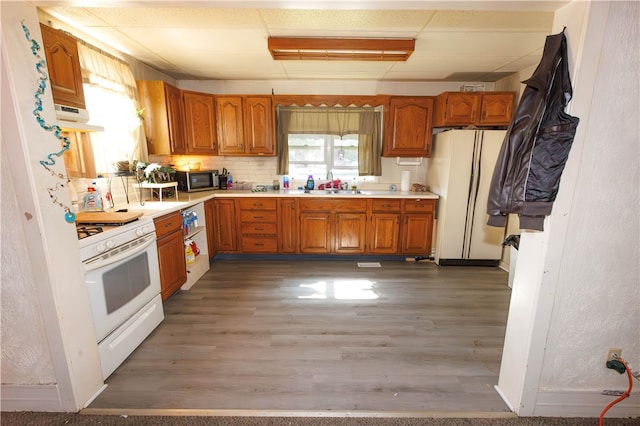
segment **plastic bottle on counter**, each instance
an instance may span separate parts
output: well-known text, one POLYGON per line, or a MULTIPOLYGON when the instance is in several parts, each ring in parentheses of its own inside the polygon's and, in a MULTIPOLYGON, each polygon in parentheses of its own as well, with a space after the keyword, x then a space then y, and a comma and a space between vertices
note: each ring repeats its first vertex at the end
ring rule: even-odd
POLYGON ((228 190, 232 190, 233 186, 233 179, 231 174, 229 171, 227 178, 227 188, 228 190))
POLYGON ((289 189, 289 180, 288 176, 283 176, 283 189, 289 189))
POLYGON ((314 179, 312 175, 310 173, 307 180, 305 189, 309 190, 313 190, 315 185, 314 179))
POLYGON ((96 187, 95 182, 87 188, 87 193, 84 195, 83 200, 84 209, 87 211, 102 211, 103 209, 102 201, 99 193, 96 187))

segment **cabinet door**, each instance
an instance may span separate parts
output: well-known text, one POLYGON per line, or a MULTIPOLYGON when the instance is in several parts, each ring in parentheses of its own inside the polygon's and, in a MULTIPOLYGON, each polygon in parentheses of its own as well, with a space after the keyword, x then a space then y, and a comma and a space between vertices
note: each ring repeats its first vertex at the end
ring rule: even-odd
POLYGON ((171 153, 174 154, 183 154, 187 153, 184 132, 184 114, 182 92, 178 89, 165 83, 165 91, 167 111, 166 112, 168 120, 170 145, 171 153))
POLYGON ((207 246, 210 259, 214 257, 216 253, 215 250, 216 249, 215 242, 215 229, 216 217, 214 200, 213 199, 205 201, 204 205, 206 226, 207 242, 207 246))
POLYGON ((248 150, 245 154, 252 155, 275 155, 274 115, 272 108, 272 101, 270 97, 245 97, 243 100, 243 110, 244 134, 248 150))
POLYGON ((431 152, 433 99, 426 97, 391 97, 389 111, 386 122, 386 129, 383 147, 383 156, 412 157, 429 157, 431 152))
POLYGON ((186 140, 186 149, 189 154, 204 155, 216 155, 216 132, 214 108, 214 99, 213 95, 204 94, 192 92, 183 92, 185 116, 186 140))
POLYGON ((242 109, 242 97, 215 97, 216 111, 216 120, 218 147, 218 153, 221 155, 241 155, 245 153, 245 148, 242 109))
POLYGON ((331 223, 332 213, 325 213, 316 212, 312 213, 300 213, 300 253, 312 253, 327 254, 331 252, 331 223))
POLYGON ((398 246, 400 226, 400 215, 397 213, 374 213, 372 216, 369 238, 370 243, 369 252, 377 254, 394 254, 398 252, 398 246))
POLYGON ((214 201, 216 214, 215 219, 215 247, 218 252, 233 252, 237 251, 236 213, 235 202, 233 199, 219 199, 214 201))
POLYGON ((447 126, 463 125, 467 125, 475 122, 477 118, 479 108, 480 96, 477 94, 461 92, 462 93, 449 93, 446 97, 444 112, 444 121, 447 126))
POLYGON ((509 125, 511 121, 515 97, 515 93, 510 92, 508 93, 484 93, 482 97, 481 106, 481 111, 479 119, 479 125, 509 125))
POLYGON ((278 216, 279 220, 278 227, 278 235, 279 249, 280 253, 297 253, 299 227, 296 206, 295 198, 280 198, 278 206, 278 216))
POLYGON ((405 214, 404 219, 402 235, 402 248, 401 250, 403 254, 411 254, 427 256, 431 255, 431 249, 433 222, 433 212, 426 212, 417 214, 405 214))
POLYGON ((366 213, 336 213, 335 246, 335 253, 362 254, 366 251, 366 213))
POLYGON ((185 255, 184 242, 181 229, 165 236, 157 241, 159 267, 160 271, 161 291, 162 301, 166 300, 186 282, 187 278, 185 255))
POLYGON ((78 53, 77 41, 72 37, 60 31, 42 24, 41 25, 42 38, 49 77, 51 84, 54 102, 65 105, 84 109, 86 108, 83 89, 81 71, 78 53))

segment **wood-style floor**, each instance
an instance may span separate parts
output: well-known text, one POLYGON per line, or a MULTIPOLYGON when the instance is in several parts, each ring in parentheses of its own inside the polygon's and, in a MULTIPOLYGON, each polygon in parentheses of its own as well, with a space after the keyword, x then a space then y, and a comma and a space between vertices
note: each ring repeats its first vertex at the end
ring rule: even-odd
POLYGON ((433 264, 398 261, 380 261, 381 267, 358 267, 356 260, 215 260, 209 272, 190 291, 181 291, 165 302, 165 320, 152 334, 107 380, 108 387, 88 408, 169 409, 326 410, 420 411, 479 411, 507 412, 508 408, 493 389, 498 378, 510 293, 507 284, 508 273, 496 268, 468 267, 438 267, 433 264))

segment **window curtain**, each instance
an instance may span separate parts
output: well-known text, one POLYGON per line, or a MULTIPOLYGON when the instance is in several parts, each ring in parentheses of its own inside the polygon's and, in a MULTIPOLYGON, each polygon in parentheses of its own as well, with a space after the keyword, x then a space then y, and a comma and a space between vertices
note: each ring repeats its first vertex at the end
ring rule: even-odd
POLYGON ((382 176, 381 155, 381 114, 371 109, 361 113, 360 127, 358 135, 358 172, 359 176, 382 176))
POLYGON ((278 174, 288 174, 288 134, 329 134, 341 136, 352 134, 358 134, 358 153, 359 175, 364 176, 370 175, 381 176, 381 170, 381 133, 379 127, 381 113, 372 107, 278 107, 278 132, 277 136, 278 154, 278 174))
POLYGON ((277 153, 277 174, 281 175, 285 175, 289 174, 289 160, 288 131, 291 118, 291 111, 288 109, 283 109, 277 108, 277 133, 276 137, 277 153))
POLYGON ((122 161, 146 161, 148 156, 145 135, 143 125, 137 113, 139 107, 135 80, 128 64, 119 59, 78 39, 78 48, 82 74, 86 105, 90 115, 90 122, 104 126, 104 132, 93 132, 88 134, 92 145, 98 174, 105 174, 117 170, 116 163, 122 161))

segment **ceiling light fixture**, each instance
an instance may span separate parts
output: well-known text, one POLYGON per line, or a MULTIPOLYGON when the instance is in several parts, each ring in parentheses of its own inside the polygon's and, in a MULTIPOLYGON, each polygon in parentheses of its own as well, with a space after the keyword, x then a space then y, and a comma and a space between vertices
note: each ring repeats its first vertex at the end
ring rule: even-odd
POLYGON ((406 61, 414 51, 415 45, 415 39, 354 38, 323 38, 269 37, 268 42, 268 48, 274 60, 326 60, 349 61, 406 61))

